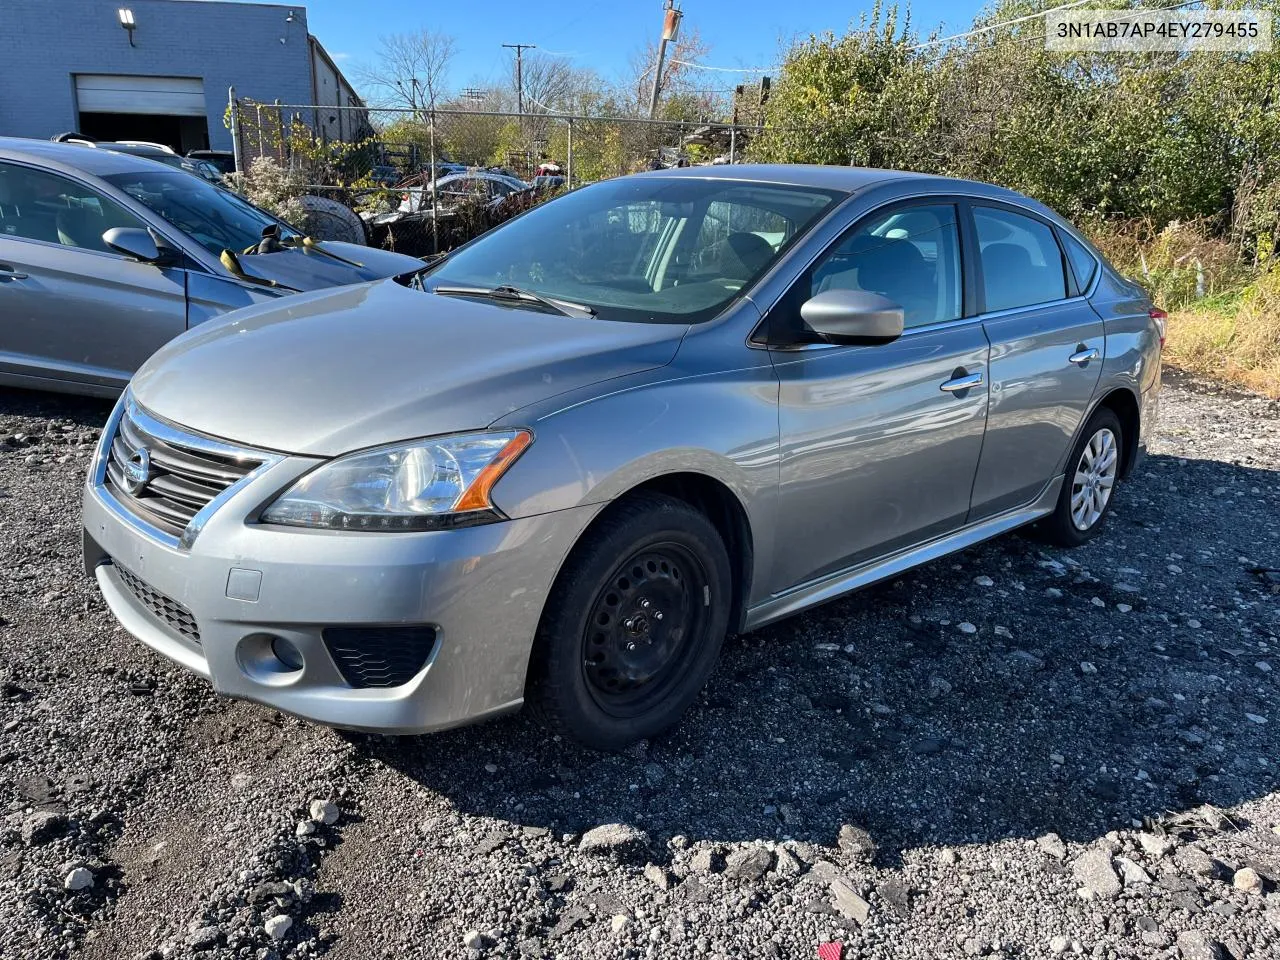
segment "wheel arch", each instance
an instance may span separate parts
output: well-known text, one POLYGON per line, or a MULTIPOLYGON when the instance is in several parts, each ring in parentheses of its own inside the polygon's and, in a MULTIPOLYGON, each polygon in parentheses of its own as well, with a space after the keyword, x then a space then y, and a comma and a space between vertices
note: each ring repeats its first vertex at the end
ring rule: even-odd
POLYGON ((754 573, 755 541, 747 511, 739 496, 723 481, 707 473, 686 470, 654 475, 634 483, 612 497, 608 505, 598 512, 579 533, 561 561, 548 596, 554 591, 554 586, 575 550, 590 537, 614 506, 639 493, 657 493, 685 502, 708 517, 725 543, 733 576, 733 589, 729 620, 730 632, 741 632, 744 628, 754 573))
POLYGON ((642 492, 659 493, 685 502, 706 515, 719 532, 728 553, 733 576, 733 590, 729 621, 731 632, 741 632, 744 626, 754 567, 754 541, 749 518, 744 505, 727 485, 708 474, 685 471, 655 476, 627 490, 622 498, 642 492))
POLYGON ((1110 409, 1120 420, 1123 436, 1121 469, 1119 475, 1123 479, 1129 475, 1136 461, 1141 427, 1141 418, 1138 400, 1133 391, 1125 387, 1115 387, 1099 399, 1090 415, 1100 409, 1110 409))

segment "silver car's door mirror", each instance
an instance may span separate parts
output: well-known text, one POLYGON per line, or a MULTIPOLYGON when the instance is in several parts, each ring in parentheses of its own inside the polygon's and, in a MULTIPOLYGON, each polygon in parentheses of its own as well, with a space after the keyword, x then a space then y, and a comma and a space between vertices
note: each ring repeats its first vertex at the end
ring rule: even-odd
POLYGON ((801 306, 800 313, 807 326, 830 343, 843 344, 875 344, 891 342, 901 336, 904 328, 904 311, 901 306, 877 294, 860 290, 834 289, 818 293, 801 306))
POLYGON ((144 229, 115 227, 103 232, 103 242, 113 250, 131 258, 146 263, 158 263, 169 260, 170 251, 161 249, 150 232, 144 229))

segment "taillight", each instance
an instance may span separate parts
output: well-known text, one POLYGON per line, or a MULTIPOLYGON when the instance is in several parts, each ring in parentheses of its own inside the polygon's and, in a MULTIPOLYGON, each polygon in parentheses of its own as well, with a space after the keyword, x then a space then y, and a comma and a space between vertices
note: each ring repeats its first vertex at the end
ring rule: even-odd
POLYGON ((1152 307, 1149 312, 1150 318, 1155 321, 1159 332, 1159 337, 1160 349, 1163 350, 1166 342, 1167 321, 1168 313, 1158 308, 1152 307))

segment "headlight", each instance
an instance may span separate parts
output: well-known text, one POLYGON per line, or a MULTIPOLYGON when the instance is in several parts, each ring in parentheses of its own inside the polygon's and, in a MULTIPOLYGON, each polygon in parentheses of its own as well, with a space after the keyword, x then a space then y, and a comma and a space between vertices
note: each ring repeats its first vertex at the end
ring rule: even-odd
POLYGON ((303 476, 264 511, 261 518, 265 523, 321 528, 395 532, 430 529, 485 522, 501 517, 488 498, 492 486, 532 441, 529 431, 517 430, 450 436, 385 447, 339 457, 303 476))

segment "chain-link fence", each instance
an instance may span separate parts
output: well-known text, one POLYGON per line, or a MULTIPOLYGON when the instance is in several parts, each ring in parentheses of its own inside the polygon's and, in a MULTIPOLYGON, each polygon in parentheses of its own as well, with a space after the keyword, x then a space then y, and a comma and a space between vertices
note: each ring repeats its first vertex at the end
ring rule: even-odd
POLYGON ((242 99, 233 101, 230 113, 238 170, 252 172, 257 158, 270 158, 303 189, 310 222, 322 221, 331 239, 354 239, 421 257, 450 249, 554 193, 594 181, 650 169, 741 161, 765 127, 742 124, 440 109, 420 110, 259 103, 242 99), (315 133, 336 128, 347 132, 341 141, 315 133))

